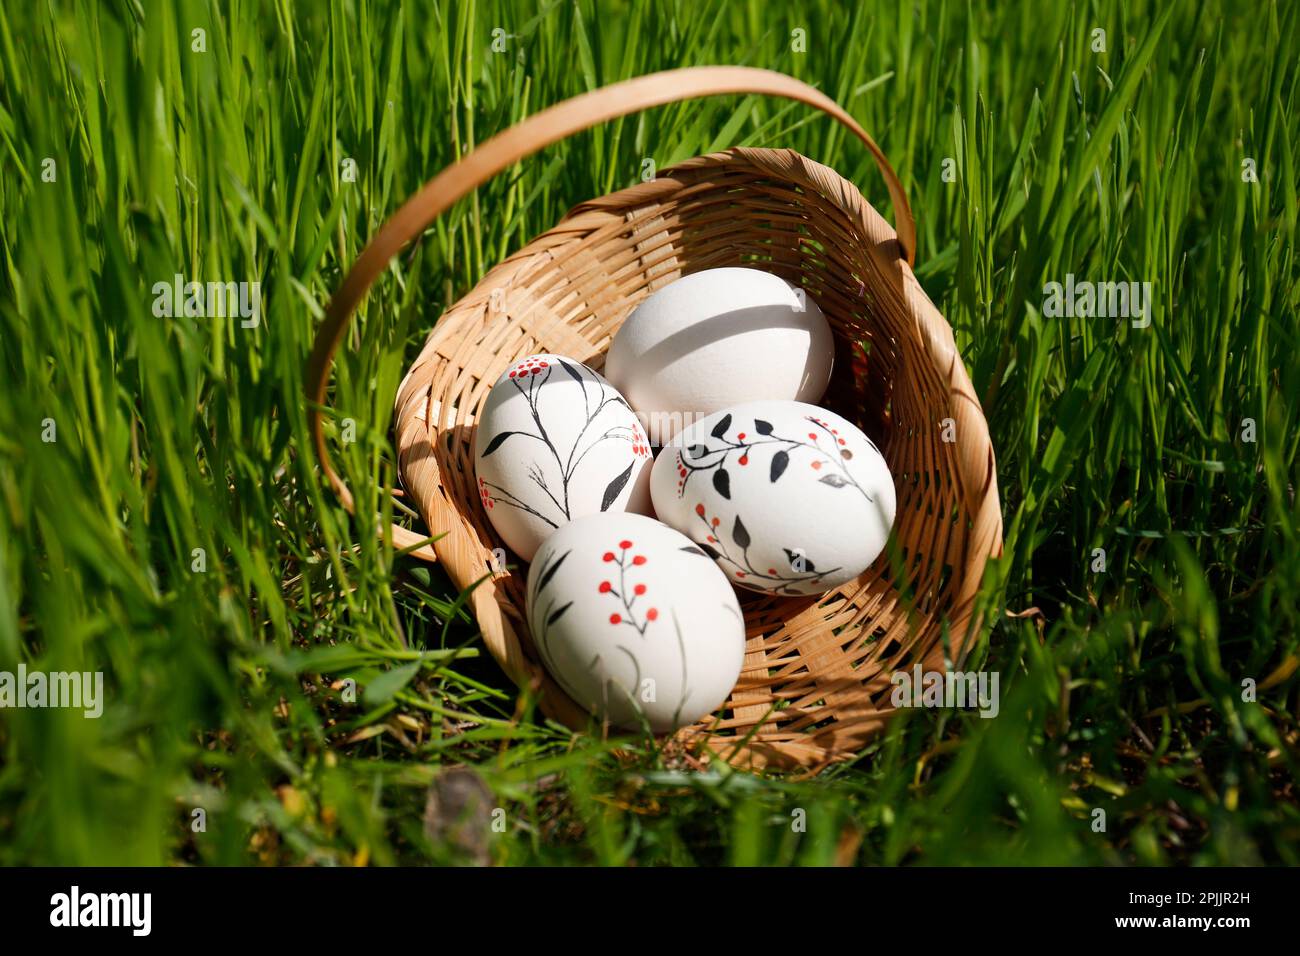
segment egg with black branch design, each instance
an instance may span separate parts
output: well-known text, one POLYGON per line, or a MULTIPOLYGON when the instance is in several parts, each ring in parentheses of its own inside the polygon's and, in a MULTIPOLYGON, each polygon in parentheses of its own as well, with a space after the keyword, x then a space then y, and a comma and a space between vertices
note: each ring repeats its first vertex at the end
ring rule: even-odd
POLYGON ((625 399, 602 376, 576 360, 554 354, 538 354, 517 361, 494 383, 475 426, 475 476, 480 502, 493 528, 518 556, 529 561, 548 535, 577 517, 602 512, 649 512, 648 484, 652 453, 645 431, 625 399))
POLYGON ((656 516, 687 536, 714 559, 736 585, 757 591, 785 595, 820 594, 856 578, 879 557, 888 539, 896 513, 895 487, 885 459, 872 441, 848 420, 817 406, 791 401, 761 401, 739 405, 703 418, 677 435, 658 455, 650 482, 656 516))

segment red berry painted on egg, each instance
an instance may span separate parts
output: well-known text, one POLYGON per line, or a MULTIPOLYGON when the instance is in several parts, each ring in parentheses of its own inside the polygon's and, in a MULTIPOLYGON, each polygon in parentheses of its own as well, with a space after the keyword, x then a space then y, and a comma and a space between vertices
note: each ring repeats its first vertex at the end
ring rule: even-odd
POLYGON ((605 552, 602 559, 606 562, 611 562, 615 560, 615 555, 611 552, 605 552))
POLYGON ((616 613, 611 614, 609 620, 612 625, 617 625, 621 623, 622 619, 620 615, 616 613))
POLYGON ((609 593, 612 589, 612 585, 610 581, 603 581, 599 586, 599 593, 609 593))
POLYGON ((697 504, 695 510, 698 515, 702 517, 705 513, 705 509, 702 503, 701 504, 697 504))
POLYGON ((633 542, 629 540, 623 540, 619 542, 619 547, 624 550, 630 549, 633 545, 633 542))
POLYGON ((658 612, 656 608, 651 608, 647 610, 646 617, 647 621, 655 621, 658 616, 658 612))
POLYGON ((640 566, 645 564, 647 560, 645 556, 638 555, 633 558, 632 564, 636 566, 640 566))
POLYGON ((637 584, 634 589, 634 594, 639 596, 645 594, 647 589, 646 585, 642 584, 637 584))

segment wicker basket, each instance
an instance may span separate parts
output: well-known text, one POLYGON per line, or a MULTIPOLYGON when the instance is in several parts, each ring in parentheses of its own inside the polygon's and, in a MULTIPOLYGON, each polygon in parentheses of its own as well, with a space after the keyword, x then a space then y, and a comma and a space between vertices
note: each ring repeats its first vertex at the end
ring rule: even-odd
MULTIPOLYGON (((910 267, 916 233, 902 188, 879 148, 851 117, 821 93, 783 74, 740 67, 700 67, 645 76, 563 102, 500 134, 426 184, 375 236, 332 299, 306 374, 310 421, 322 466, 347 507, 352 496, 331 465, 320 422, 330 363, 355 308, 392 256, 452 203, 513 163, 576 131, 647 107, 712 94, 759 92, 815 105, 845 125, 869 149, 885 177, 900 225, 897 235, 851 184, 830 169, 789 150, 739 148, 689 160, 645 183, 581 204, 550 230, 497 266, 440 318, 400 388, 395 410, 400 476, 437 542, 411 553, 441 562, 457 587, 467 587, 490 571, 498 541, 479 504, 473 468, 473 425, 492 383, 510 364, 533 352, 563 353, 599 369, 614 331, 642 298, 685 273, 750 263, 801 285, 825 312, 839 339, 835 375, 824 404, 857 423, 882 448, 897 485, 896 547, 856 580, 818 598, 743 597, 748 639, 743 673, 720 715, 678 733, 681 743, 741 765, 818 768, 858 752, 890 715, 890 673, 920 663, 928 671, 960 659, 979 623, 973 605, 987 560, 1001 551, 1001 518, 989 430, 947 324, 921 289, 910 267)), ((523 613, 526 566, 482 582, 469 598, 488 649, 518 686, 540 688, 543 711, 577 729, 591 719, 547 676, 532 646, 523 613)), ((406 529, 392 528, 394 544, 409 547, 427 539, 406 529)))

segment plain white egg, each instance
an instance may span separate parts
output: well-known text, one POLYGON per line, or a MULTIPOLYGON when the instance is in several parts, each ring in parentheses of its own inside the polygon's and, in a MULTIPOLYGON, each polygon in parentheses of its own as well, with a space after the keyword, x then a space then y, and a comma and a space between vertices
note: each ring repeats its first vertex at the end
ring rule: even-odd
POLYGON ((558 528, 577 517, 605 511, 649 511, 648 482, 651 451, 647 437, 627 401, 604 378, 574 359, 543 353, 528 357, 513 366, 494 383, 477 422, 475 437, 475 467, 479 498, 493 527, 512 550, 525 560, 531 560, 541 543, 558 528))
POLYGON ((737 681, 743 661, 745 629, 736 594, 719 567, 687 538, 657 520, 635 514, 610 512, 579 518, 552 534, 538 550, 527 581, 527 614, 533 640, 549 673, 575 701, 616 726, 635 728, 644 721, 656 732, 666 732, 694 722, 723 704, 737 681))
POLYGON ((760 401, 737 406, 707 417, 683 430, 660 452, 652 472, 651 495, 657 516, 709 552, 734 583, 754 590, 787 595, 822 593, 857 577, 873 563, 885 547, 896 513, 895 485, 883 457, 874 444, 852 423, 820 407, 792 401, 760 401))
POLYGON ((733 405, 757 399, 782 399, 817 402, 829 383, 834 354, 833 332, 816 301, 778 276, 755 269, 727 267, 693 273, 664 286, 639 303, 616 333, 607 355, 605 373, 639 413, 656 445, 664 444, 686 423, 733 405))

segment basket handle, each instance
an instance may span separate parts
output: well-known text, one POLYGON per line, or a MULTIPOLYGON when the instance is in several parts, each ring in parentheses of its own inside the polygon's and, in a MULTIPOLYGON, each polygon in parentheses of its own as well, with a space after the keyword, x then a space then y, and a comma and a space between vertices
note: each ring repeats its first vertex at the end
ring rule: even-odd
MULTIPOLYGON (((305 387, 308 403, 308 421, 318 459, 341 502, 351 512, 355 504, 352 494, 331 463, 322 428, 322 415, 329 372, 339 344, 360 301, 397 252, 454 203, 509 166, 570 135, 607 121, 660 105, 712 95, 735 94, 764 94, 796 101, 818 108, 841 123, 867 147, 885 179, 897 220, 896 231, 901 250, 910 266, 914 261, 916 234, 910 207, 898 177, 875 141, 844 109, 820 91, 788 75, 763 69, 734 66, 704 66, 665 71, 638 77, 583 94, 545 109, 496 135, 433 178, 399 208, 366 246, 329 302, 309 359, 305 387)), ((437 560, 430 546, 412 547, 426 538, 393 525, 393 542, 421 559, 437 560)))

